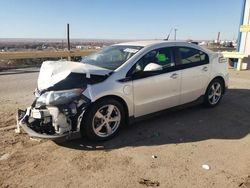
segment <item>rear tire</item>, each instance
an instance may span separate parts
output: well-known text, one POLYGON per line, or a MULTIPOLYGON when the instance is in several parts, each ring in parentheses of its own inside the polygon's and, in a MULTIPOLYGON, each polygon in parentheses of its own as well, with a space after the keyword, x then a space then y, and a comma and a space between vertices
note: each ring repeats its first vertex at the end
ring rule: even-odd
POLYGON ((118 101, 111 98, 106 98, 95 103, 87 110, 84 118, 81 124, 81 128, 80 129, 82 137, 86 137, 91 140, 98 141, 103 141, 108 140, 114 137, 118 133, 120 129, 123 125, 125 121, 125 114, 123 106, 118 101))
POLYGON ((209 85, 206 91, 204 98, 204 105, 208 107, 213 107, 217 106, 220 102, 223 96, 224 89, 224 85, 221 79, 215 78, 217 79, 212 80, 209 85))

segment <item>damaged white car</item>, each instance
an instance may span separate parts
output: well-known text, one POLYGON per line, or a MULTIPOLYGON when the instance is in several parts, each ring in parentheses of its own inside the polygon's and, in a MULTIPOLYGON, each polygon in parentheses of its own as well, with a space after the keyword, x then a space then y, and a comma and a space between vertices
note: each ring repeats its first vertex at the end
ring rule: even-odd
POLYGON ((25 110, 18 110, 18 125, 32 137, 55 139, 63 137, 68 138, 74 133, 80 133, 90 139, 95 140, 106 140, 111 138, 117 134, 122 125, 127 124, 132 119, 169 108, 188 103, 196 100, 201 99, 206 106, 213 107, 219 103, 228 85, 228 77, 227 64, 225 60, 220 54, 211 52, 193 44, 182 42, 156 41, 149 41, 133 42, 113 45, 82 59, 82 62, 60 61, 47 61, 42 64, 38 80, 38 86, 35 92, 36 99, 30 107, 25 110))

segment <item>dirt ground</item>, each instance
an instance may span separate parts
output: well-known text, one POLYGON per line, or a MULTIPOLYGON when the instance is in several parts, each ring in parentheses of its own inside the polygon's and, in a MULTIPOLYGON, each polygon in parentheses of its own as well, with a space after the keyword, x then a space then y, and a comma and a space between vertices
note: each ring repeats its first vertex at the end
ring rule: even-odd
POLYGON ((236 72, 230 69, 230 86, 220 105, 213 109, 208 109, 199 105, 168 112, 126 127, 121 132, 118 136, 108 142, 96 144, 91 142, 79 139, 59 144, 45 140, 40 141, 32 140, 25 134, 15 134, 13 128, 15 124, 15 110, 19 107, 24 108, 30 105, 33 99, 31 94, 36 86, 37 73, 29 73, 0 75, 0 187, 101 187, 146 187, 145 183, 140 185, 141 178, 149 180, 161 187, 227 187, 250 187, 250 86, 250 71, 236 72), (201 167, 205 164, 211 168, 207 171, 201 167))

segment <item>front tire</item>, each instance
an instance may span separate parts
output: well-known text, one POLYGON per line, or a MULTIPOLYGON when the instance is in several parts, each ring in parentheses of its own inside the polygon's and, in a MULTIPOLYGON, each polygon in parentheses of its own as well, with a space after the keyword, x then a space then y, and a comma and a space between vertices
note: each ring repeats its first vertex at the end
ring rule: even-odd
POLYGON ((204 97, 204 105, 208 107, 213 107, 217 106, 220 102, 222 98, 224 89, 224 85, 221 79, 215 79, 213 80, 212 80, 208 87, 206 91, 206 93, 204 97))
POLYGON ((107 140, 112 138, 117 134, 124 123, 125 117, 124 109, 122 105, 118 101, 111 98, 106 98, 95 103, 86 111, 86 115, 81 124, 81 132, 82 136, 86 137, 91 140, 98 141, 102 141, 107 140))

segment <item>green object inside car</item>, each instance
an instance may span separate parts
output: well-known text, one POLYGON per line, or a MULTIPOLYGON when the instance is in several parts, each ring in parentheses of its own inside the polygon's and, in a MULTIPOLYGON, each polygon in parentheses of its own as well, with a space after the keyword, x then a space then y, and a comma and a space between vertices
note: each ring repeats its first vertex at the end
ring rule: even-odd
POLYGON ((167 58, 165 54, 158 53, 156 56, 156 58, 157 58, 159 62, 164 62, 168 60, 168 56, 167 58))

